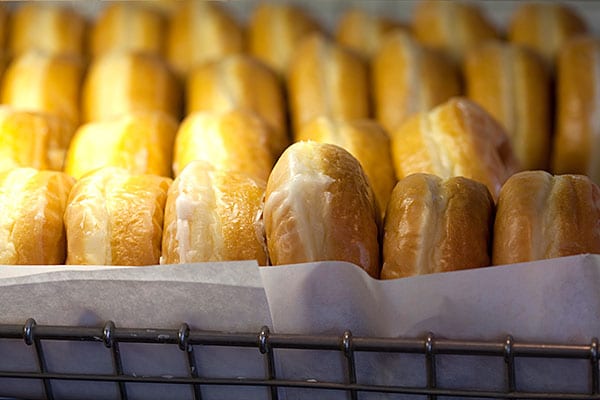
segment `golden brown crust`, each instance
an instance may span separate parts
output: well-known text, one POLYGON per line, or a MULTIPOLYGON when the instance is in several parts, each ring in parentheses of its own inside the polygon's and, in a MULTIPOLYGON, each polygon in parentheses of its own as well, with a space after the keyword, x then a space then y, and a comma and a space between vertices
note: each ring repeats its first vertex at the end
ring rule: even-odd
POLYGON ((398 179, 419 172, 429 173, 445 178, 456 176, 463 176, 484 183, 496 199, 503 182, 520 168, 513 153, 509 139, 504 130, 488 113, 475 103, 463 98, 454 98, 428 112, 416 114, 408 119, 392 136, 392 155, 398 179))
POLYGON ((84 56, 85 52, 85 45, 87 24, 85 18, 74 10, 66 6, 41 2, 20 2, 10 18, 8 41, 8 49, 12 56, 15 57, 32 50, 44 52, 48 54, 57 55, 84 56))
POLYGON ((191 161, 171 185, 166 202, 161 263, 166 264, 216 261, 257 260, 259 265, 267 265, 266 246, 262 222, 259 218, 262 212, 265 185, 264 181, 255 180, 245 175, 229 171, 217 170, 208 164, 201 161, 191 161))
POLYGON ((209 62, 195 68, 191 71, 187 82, 187 114, 202 111, 209 111, 222 112, 237 109, 244 109, 255 113, 267 123, 273 133, 273 139, 270 144, 275 157, 279 156, 288 145, 290 141, 287 134, 285 101, 282 86, 278 76, 269 68, 255 58, 244 55, 231 55, 213 62, 209 62))
POLYGON ((164 112, 178 120, 181 110, 181 95, 178 83, 166 64, 160 57, 149 54, 125 52, 114 52, 95 59, 91 64, 84 80, 82 90, 82 122, 96 121, 115 117, 132 112, 143 111, 157 111, 164 112))
POLYGON ((313 34, 303 39, 294 53, 289 72, 288 81, 289 106, 294 132, 298 132, 304 124, 319 116, 326 116, 338 119, 360 119, 369 117, 369 87, 367 66, 357 55, 327 39, 320 34, 313 34))
POLYGON ((413 174, 399 181, 392 194, 385 220, 383 240, 383 264, 381 279, 391 279, 424 274, 453 271, 490 265, 490 250, 494 205, 493 200, 487 188, 481 183, 462 177, 454 177, 443 180, 437 176, 426 174, 413 174))
POLYGON ((395 130, 411 115, 417 112, 426 111, 461 93, 460 77, 458 71, 450 60, 441 53, 424 47, 417 42, 407 33, 394 31, 385 36, 379 50, 375 55, 372 61, 372 73, 375 114, 378 121, 390 132, 395 130))
POLYGON ((54 114, 70 121, 74 128, 79 124, 80 116, 80 92, 84 71, 84 63, 80 57, 65 55, 54 55, 35 50, 17 56, 9 65, 4 74, 1 91, 1 102, 24 110, 37 111, 54 114))
POLYGON ((554 140, 552 167, 553 172, 557 174, 571 173, 588 175, 594 182, 600 183, 600 121, 600 114, 598 110, 600 106, 600 40, 590 36, 573 39, 563 46, 558 56, 557 73, 557 114, 556 133, 554 140))
POLYGON ((211 164, 218 169, 228 170, 246 174, 251 177, 261 180, 266 181, 274 163, 274 158, 269 145, 272 135, 267 125, 257 115, 241 110, 234 110, 221 113, 213 112, 200 112, 189 115, 181 124, 178 130, 175 142, 173 160, 173 167, 174 175, 178 176, 188 163, 194 160, 202 160, 211 164))
POLYGON ((16 167, 29 167, 44 170, 51 170, 62 171, 66 152, 74 132, 73 125, 67 121, 57 116, 43 113, 18 110, 9 106, 0 106, 0 158, 0 170, 16 167))
POLYGON ((488 42, 467 53, 465 63, 465 80, 468 97, 480 105, 502 124, 510 138, 516 156, 524 169, 548 169, 550 152, 550 77, 547 69, 540 57, 526 48, 517 45, 499 42, 488 42))
POLYGON ((63 173, 55 171, 40 171, 30 168, 16 168, 0 172, 0 206, 3 211, 0 220, 0 237, 2 238, 0 248, 0 264, 38 265, 53 264, 64 264, 66 252, 65 232, 63 224, 63 215, 67 202, 67 198, 74 182, 72 178, 63 173))
MULTIPOLYGON (((10 23, 11 17, 9 10, 4 4, 0 4, 0 48, 4 49, 8 47, 8 39, 10 27, 10 23)), ((4 53, 2 56, 5 57, 4 53)))
POLYGON ((178 126, 177 122, 167 114, 156 112, 139 112, 123 115, 118 117, 90 123, 80 126, 72 139, 65 161, 64 171, 77 179, 91 171, 104 166, 111 166, 123 168, 133 174, 151 174, 168 177, 172 175, 171 170, 173 146, 178 126))
POLYGON ((67 264, 88 265, 114 265, 137 266, 158 264, 160 259, 164 207, 171 179, 152 175, 132 175, 122 169, 111 167, 106 167, 89 174, 77 181, 70 194, 64 217, 67 237, 67 264))
POLYGON ((291 4, 269 2, 259 3, 251 17, 248 33, 249 52, 262 61, 283 77, 287 75, 292 56, 300 41, 306 36, 313 32, 320 31, 320 27, 314 19, 300 8, 291 4))
POLYGON ((350 152, 361 164, 375 195, 379 209, 382 214, 385 212, 389 198, 396 181, 392 163, 389 137, 379 124, 371 120, 357 120, 349 121, 335 120, 324 117, 320 117, 306 124, 296 137, 296 141, 305 141, 312 140, 317 142, 335 144, 350 152))
POLYGON ((337 26, 336 33, 336 38, 337 42, 355 51, 367 60, 371 59, 378 50, 382 42, 385 35, 392 31, 396 31, 408 32, 409 28, 404 24, 386 17, 376 16, 358 8, 348 8, 341 17, 337 26))
POLYGON ((264 213, 265 229, 270 258, 273 265, 331 260, 348 261, 361 267, 376 279, 379 275, 378 217, 374 197, 359 162, 345 150, 335 145, 312 142, 297 142, 289 147, 282 155, 273 169, 267 184, 264 213))
POLYGON ((218 59, 224 56, 242 52, 244 45, 243 30, 236 20, 222 7, 216 2, 211 2, 200 0, 184 0, 171 17, 167 39, 167 59, 180 78, 185 78, 193 68, 206 62, 218 59))
POLYGON ((414 11, 413 30, 417 39, 426 45, 446 51, 457 63, 462 63, 465 52, 489 39, 498 39, 498 32, 491 22, 487 20, 481 9, 475 4, 458 1, 432 0, 422 0, 417 3, 414 11))
POLYGON ((522 2, 514 12, 508 30, 509 41, 521 44, 535 51, 542 56, 549 66, 554 66, 556 56, 563 44, 573 37, 587 32, 587 27, 583 18, 574 10, 565 3, 551 2, 522 2))
POLYGON ((504 264, 530 261, 586 253, 600 253, 600 189, 588 177, 581 175, 560 175, 554 176, 544 171, 526 171, 514 175, 504 185, 499 197, 494 228, 493 264, 504 264))
POLYGON ((124 2, 114 2, 106 3, 96 20, 90 32, 89 52, 95 58, 116 51, 130 51, 163 56, 165 51, 166 21, 163 15, 155 9, 147 6, 142 2, 124 2))

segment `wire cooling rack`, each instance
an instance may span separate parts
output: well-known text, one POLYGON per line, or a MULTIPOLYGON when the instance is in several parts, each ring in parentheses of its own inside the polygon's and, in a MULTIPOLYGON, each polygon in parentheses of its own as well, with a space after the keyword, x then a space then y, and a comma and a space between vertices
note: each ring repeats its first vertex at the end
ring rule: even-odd
POLYGON ((360 393, 379 393, 420 395, 428 399, 436 399, 441 396, 460 398, 547 399, 600 399, 598 341, 595 337, 587 344, 520 343, 508 335, 504 341, 468 341, 437 338, 431 333, 422 338, 389 338, 355 337, 348 330, 341 335, 298 335, 271 333, 266 326, 258 332, 237 333, 208 331, 192 331, 185 322, 177 329, 142 329, 118 328, 110 321, 100 327, 56 326, 37 325, 32 318, 23 325, 0 325, 0 339, 21 339, 34 350, 37 368, 30 371, 0 370, 0 378, 33 379, 43 382, 43 397, 54 400, 53 383, 60 381, 109 382, 117 386, 119 399, 128 400, 128 384, 157 384, 184 385, 192 389, 194 399, 202 399, 202 389, 211 386, 238 386, 266 388, 266 399, 276 400, 281 397, 279 391, 286 388, 316 389, 341 392, 349 399, 358 399, 360 393), (516 359, 529 358, 575 359, 585 360, 589 367, 589 391, 582 393, 520 391, 520 382, 515 366, 516 359), (503 359, 506 387, 502 390, 493 391, 464 388, 443 388, 438 383, 436 360, 443 355, 486 356, 503 359), (387 386, 365 383, 358 380, 356 356, 360 353, 402 353, 423 356, 426 385, 421 386, 387 386), (260 379, 210 377, 199 374, 195 350, 200 346, 218 346, 256 349, 264 361, 264 378, 260 379), (344 365, 345 382, 280 379, 274 356, 280 349, 287 349, 337 352, 344 365), (113 372, 101 374, 52 372, 48 367, 44 349, 47 341, 99 342, 111 356, 113 372), (175 346, 184 354, 187 361, 187 374, 180 376, 138 376, 124 372, 120 343, 142 343, 175 346))

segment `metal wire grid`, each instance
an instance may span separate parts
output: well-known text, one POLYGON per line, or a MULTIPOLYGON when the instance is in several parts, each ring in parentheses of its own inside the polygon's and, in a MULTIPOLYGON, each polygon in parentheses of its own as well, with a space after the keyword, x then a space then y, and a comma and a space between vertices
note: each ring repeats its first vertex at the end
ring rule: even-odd
POLYGON ((549 344, 537 343, 518 343, 509 335, 504 342, 466 341, 436 339, 432 333, 421 339, 354 337, 348 330, 342 336, 324 335, 296 335, 271 333, 267 327, 256 333, 231 333, 208 331, 191 331, 187 324, 182 324, 179 330, 117 328, 111 320, 100 328, 37 325, 32 318, 23 325, 0 325, 0 339, 23 339, 28 346, 33 346, 39 370, 27 372, 0 371, 0 378, 40 379, 43 383, 45 399, 54 400, 52 385, 53 380, 113 382, 118 386, 120 399, 128 400, 127 383, 191 385, 195 400, 202 400, 202 386, 223 385, 269 387, 269 400, 279 399, 278 388, 326 389, 346 392, 348 399, 356 400, 361 392, 426 395, 429 400, 433 400, 440 396, 467 398, 540 399, 600 399, 599 359, 598 340, 594 337, 588 345, 549 344), (591 371, 589 393, 555 393, 519 391, 515 363, 516 357, 533 357, 588 360, 591 371), (507 386, 504 391, 487 391, 467 389, 447 389, 438 387, 436 376, 436 355, 495 356, 504 359, 507 386), (420 387, 370 385, 357 382, 356 352, 422 354, 425 359, 426 386, 420 387), (198 375, 194 346, 202 345, 255 348, 263 355, 266 365, 264 379, 226 378, 213 378, 198 375), (279 379, 274 354, 275 349, 288 349, 338 351, 345 361, 345 383, 307 381, 279 379), (112 356, 113 374, 95 374, 53 373, 48 370, 43 345, 44 340, 102 342, 112 356), (142 377, 124 374, 119 343, 142 343, 175 345, 187 355, 187 376, 167 377, 142 377))

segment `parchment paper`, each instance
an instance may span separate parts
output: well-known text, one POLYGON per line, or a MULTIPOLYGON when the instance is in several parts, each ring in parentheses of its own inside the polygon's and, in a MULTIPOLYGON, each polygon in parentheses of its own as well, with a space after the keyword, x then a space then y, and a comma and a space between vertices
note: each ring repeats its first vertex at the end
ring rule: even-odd
MULTIPOLYGON (((23 324, 30 316, 40 324, 64 325, 103 326, 108 319, 114 321, 117 327, 156 328, 178 329, 182 322, 187 322, 192 329, 256 332, 264 325, 272 325, 258 267, 255 262, 239 262, 173 266, 156 266, 144 268, 66 267, 57 272, 55 267, 0 267, 0 280, 0 323, 23 324), (18 274, 27 270, 29 275, 18 274)), ((109 351, 100 343, 58 342, 44 341, 44 349, 50 372, 113 373, 109 351)), ((185 354, 175 345, 120 344, 124 368, 127 374, 169 376, 188 376, 185 354)), ((252 378, 264 377, 263 360, 257 349, 252 351, 224 348, 204 348, 196 350, 197 358, 201 361, 200 372, 214 377, 233 376, 252 378)), ((53 390, 57 399, 118 399, 117 385, 112 383, 90 383, 53 381, 53 390)), ((22 340, 0 340, 0 370, 37 370, 32 348, 26 346, 22 340)), ((130 399, 193 399, 191 388, 184 386, 127 384, 128 394, 130 399)), ((36 399, 43 398, 41 382, 0 379, 0 396, 11 396, 36 399)), ((206 389, 203 394, 206 399, 231 398, 223 388, 206 389)), ((241 389, 236 392, 246 398, 264 398, 265 389, 241 389)))
MULTIPOLYGON (((183 321, 196 329, 256 332, 265 324, 275 332, 340 334, 349 328, 355 336, 411 337, 433 332, 440 338, 498 340, 511 333, 517 341, 562 342, 576 344, 587 343, 600 332, 600 319, 596 317, 600 304, 600 256, 584 255, 551 260, 377 282, 351 263, 327 262, 260 268, 253 262, 203 264, 138 268, 74 267, 0 267, 0 323, 22 324, 30 317, 43 324, 101 326, 109 319, 122 327, 177 329, 183 321)), ((588 388, 589 367, 586 361, 555 361, 528 359, 517 362, 519 390, 568 390, 585 392, 588 388)), ((487 357, 438 356, 438 386, 493 390, 506 387, 502 359, 487 357)), ((358 382, 369 383, 420 386, 425 384, 425 362, 421 355, 387 355, 358 353, 358 382)), ((344 381, 344 364, 339 352, 278 351, 276 355, 278 376, 299 379, 344 381)), ((264 360, 256 349, 196 348, 201 376, 264 378, 264 360)), ((58 372, 112 372, 111 356, 101 343, 44 343, 50 371, 58 372)), ((126 372, 141 375, 186 376, 185 356, 176 346, 121 344, 126 372)), ((53 381, 56 397, 62 399, 89 398, 108 399, 117 397, 116 385, 111 383, 74 383, 53 381)), ((32 370, 36 367, 32 349, 19 340, 0 340, 0 370, 32 370)), ((128 393, 131 399, 192 398, 191 388, 171 385, 128 385, 128 393)), ((0 379, 0 396, 21 396, 27 398, 42 398, 40 382, 0 379)), ((265 390, 260 388, 204 388, 202 392, 204 399, 267 398, 265 390)), ((345 399, 344 392, 291 390, 280 390, 281 398, 345 399)), ((365 395, 360 398, 402 398, 401 396, 365 395)))
MULTIPOLYGON (((429 332, 451 339, 502 340, 510 333, 516 341, 561 342, 575 344, 587 344, 600 333, 600 320, 597 313, 600 306, 600 256, 582 255, 559 259, 415 277, 389 281, 376 281, 351 264, 329 263, 288 266, 261 270, 275 330, 294 333, 333 333, 341 335, 348 328, 357 336, 410 337, 423 337, 429 332), (284 291, 280 282, 286 282, 284 291)), ((589 392, 589 362, 574 360, 523 359, 517 363, 519 390, 535 390, 589 392)), ((438 386, 449 388, 459 387, 484 390, 501 390, 506 388, 503 359, 486 357, 438 356, 438 386)), ((425 382, 425 365, 423 357, 407 355, 393 356, 362 354, 359 381, 387 385, 423 386, 425 382)), ((295 352, 282 352, 280 361, 285 376, 307 379, 343 381, 343 360, 295 352)), ((321 399, 344 399, 345 394, 324 391, 317 396, 321 399)), ((309 391, 287 390, 287 398, 309 398, 309 391)), ((366 398, 388 398, 373 395, 366 398)))

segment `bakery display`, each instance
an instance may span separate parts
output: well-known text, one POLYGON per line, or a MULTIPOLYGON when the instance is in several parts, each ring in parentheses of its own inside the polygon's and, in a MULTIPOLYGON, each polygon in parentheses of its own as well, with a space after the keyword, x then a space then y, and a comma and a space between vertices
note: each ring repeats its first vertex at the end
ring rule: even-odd
POLYGON ((468 52, 465 58, 464 74, 467 97, 480 105, 502 124, 510 138, 514 152, 523 169, 549 169, 551 131, 551 86, 549 73, 541 58, 530 50, 518 45, 493 41, 486 43, 468 52))
POLYGON ((0 95, 1 104, 7 104, 23 110, 38 111, 56 115, 70 121, 74 129, 80 122, 80 93, 85 65, 80 57, 65 55, 55 55, 37 50, 33 50, 17 56, 7 67, 2 80, 0 95))
POLYGON ((63 214, 67 203, 67 199, 74 181, 70 176, 58 171, 41 171, 31 168, 14 168, 0 172, 0 207, 2 211, 0 219, 0 264, 7 265, 39 265, 64 264, 66 252, 65 231, 63 224, 63 214))
POLYGON ((216 169, 203 161, 192 161, 182 170, 169 189, 165 211, 161 264, 170 264, 215 261, 256 260, 259 265, 266 265, 267 260, 266 244, 261 220, 262 204, 266 182, 253 179, 244 174, 216 169))
POLYGON ((290 116, 294 132, 298 132, 304 124, 319 116, 326 116, 338 119, 357 119, 369 117, 369 80, 367 66, 359 56, 330 40, 320 34, 312 34, 301 41, 293 55, 288 75, 288 95, 290 116))
POLYGON ((193 69, 189 74, 186 87, 186 106, 188 114, 200 111, 209 111, 222 112, 237 109, 244 109, 255 113, 267 123, 273 134, 271 145, 274 155, 279 156, 288 145, 290 141, 287 134, 286 105, 282 86, 278 76, 275 72, 253 57, 242 54, 226 56, 216 61, 205 63, 193 69))
POLYGON ((113 52, 103 56, 95 58, 90 65, 81 88, 82 104, 82 121, 87 122, 100 120, 114 117, 131 112, 144 111, 156 111, 165 112, 177 120, 181 112, 181 97, 180 88, 176 79, 165 62, 158 56, 146 53, 126 52, 113 52))
POLYGON ((438 51, 427 48, 420 44, 408 33, 394 31, 384 37, 380 47, 372 59, 371 70, 375 117, 389 132, 393 131, 411 115, 418 112, 427 111, 453 97, 461 94, 461 78, 458 70, 446 56, 438 51))
POLYGON ((2 27, 8 26, 8 42, 7 47, 13 58, 30 51, 39 51, 53 55, 66 55, 80 57, 86 53, 87 22, 84 17, 68 5, 59 4, 42 1, 33 1, 29 2, 18 2, 11 15, 9 24, 2 23, 2 27))
POLYGON ((545 259, 585 253, 600 253, 600 188, 587 177, 582 175, 552 175, 543 171, 526 171, 513 175, 503 186, 499 197, 494 227, 493 264, 505 264, 545 259))
POLYGON ((248 37, 248 52, 265 63, 282 77, 286 76, 290 65, 292 56, 297 46, 304 37, 314 32, 322 31, 315 19, 301 8, 290 3, 264 2, 257 5, 251 15, 247 33, 248 37))
MULTIPOLYGON (((518 171, 538 169, 589 176, 592 181, 600 181, 595 122, 598 39, 579 35, 587 31, 585 20, 570 8, 559 4, 518 4, 508 30, 512 43, 498 41, 499 31, 484 15, 482 4, 431 0, 415 1, 409 27, 373 4, 361 9, 327 5, 309 14, 296 4, 258 3, 246 6, 191 0, 176 1, 150 0, 73 6, 31 2, 0 5, 0 23, 9 34, 0 58, 8 60, 0 85, 0 171, 21 167, 61 171, 82 182, 92 181, 90 190, 102 197, 120 185, 143 185, 131 177, 148 174, 144 180, 165 205, 169 178, 176 178, 170 217, 169 251, 163 253, 156 233, 136 239, 150 241, 141 263, 156 264, 161 253, 163 263, 255 259, 262 265, 328 260, 349 261, 363 267, 372 277, 396 277, 486 265, 480 245, 489 240, 489 225, 470 225, 467 216, 480 222, 488 218, 506 180, 518 171), (408 267, 411 250, 389 263, 382 259, 383 217, 393 243, 404 241, 392 227, 410 214, 421 225, 437 220, 438 228, 418 232, 430 244, 440 237, 439 226, 450 226, 462 233, 460 240, 434 245, 444 249, 468 241, 477 247, 468 260, 464 248, 450 252, 454 261, 444 260, 408 267), (194 224, 202 236, 215 234, 197 250, 194 236, 181 242, 185 224, 194 224), (212 232, 198 216, 208 213, 212 219, 222 218, 222 233, 212 232), (460 210, 457 221, 439 214, 470 202, 475 195, 469 215, 460 210), (556 73, 556 134, 552 137, 553 79, 556 73), (245 211, 244 227, 237 227, 234 212, 245 211), (250 11, 247 30, 240 12, 250 11), (390 199, 398 179, 398 199, 390 199), (536 30, 546 32, 547 40, 539 40, 536 30), (549 61, 559 53, 556 71, 549 61), (208 207, 207 211, 190 211, 190 207, 208 207), (415 200, 414 192, 421 191, 423 199, 415 200)), ((131 263, 136 254, 117 248, 114 258, 105 245, 90 261, 69 257, 70 263, 131 263)), ((85 246, 111 241, 97 233, 77 234, 73 224, 70 233, 85 246)), ((126 200, 101 200, 106 205, 126 207, 126 200)))
POLYGON ((436 0, 423 0, 415 3, 412 26, 415 37, 425 45, 445 51, 456 63, 461 63, 466 51, 488 40, 500 38, 496 27, 488 19, 478 4, 472 2, 436 0))
POLYGON ((68 121, 55 115, 40 112, 20 110, 10 106, 2 105, 0 109, 0 170, 10 169, 16 167, 28 167, 40 170, 49 170, 62 171, 67 150, 74 132, 73 125, 68 121))
POLYGON ((389 136, 376 121, 370 120, 354 120, 350 121, 336 120, 325 117, 319 117, 304 125, 302 130, 295 137, 295 141, 313 141, 333 144, 341 147, 348 151, 359 161, 372 188, 380 211, 384 214, 391 193, 396 181, 391 155, 389 136))
POLYGON ((587 33, 588 29, 585 21, 576 11, 565 2, 522 2, 515 9, 508 27, 508 39, 512 42, 523 45, 535 51, 543 57, 549 67, 553 69, 558 51, 568 40, 579 35, 587 33))
POLYGON ((476 103, 464 98, 453 98, 428 112, 424 112, 413 115, 392 134, 392 154, 397 178, 401 179, 413 173, 424 172, 447 178, 454 176, 463 176, 485 184, 495 199, 498 195, 502 184, 520 168, 512 149, 510 141, 504 130, 494 118, 476 103))
POLYGON ((600 39, 589 36, 573 39, 563 46, 558 56, 557 69, 556 112, 556 125, 553 146, 552 171, 557 174, 581 174, 588 175, 595 183, 600 184, 600 159, 598 155, 600 147, 600 130, 598 110, 600 106, 600 89, 597 84, 600 79, 600 39))
POLYGON ((347 261, 358 265, 374 278, 379 277, 378 215, 373 194, 360 164, 350 153, 338 146, 314 142, 298 142, 287 148, 275 165, 267 183, 263 216, 270 260, 273 265, 288 264, 328 260, 347 261))
POLYGON ((190 71, 195 67, 205 62, 216 60, 230 54, 241 53, 244 49, 244 37, 242 28, 232 15, 218 2, 212 2, 200 0, 183 0, 171 16, 168 31, 166 36, 167 48, 166 52, 168 61, 180 78, 185 79, 190 71))
POLYGON ((176 121, 168 115, 160 112, 136 112, 121 115, 117 117, 81 125, 77 130, 70 144, 65 161, 64 171, 70 175, 78 179, 87 173, 104 166, 120 167, 133 174, 152 174, 167 177, 172 175, 171 170, 173 146, 178 126, 176 121))
POLYGON ((168 190, 171 179, 154 175, 136 175, 115 167, 105 167, 88 174, 77 181, 70 193, 64 215, 64 219, 67 241, 67 264, 78 265, 113 265, 138 266, 158 264, 161 252, 161 246, 164 210, 168 190))
POLYGON ((335 35, 336 41, 346 47, 355 51, 367 60, 371 59, 378 50, 386 34, 392 31, 399 31, 408 32, 409 28, 404 24, 400 22, 384 16, 377 16, 358 8, 349 8, 343 12, 339 19, 337 26, 335 35))
POLYGON ((240 172, 257 179, 266 181, 268 177, 275 160, 269 145, 272 135, 267 125, 256 115, 243 110, 233 110, 221 113, 213 112, 200 112, 191 114, 183 120, 178 130, 175 141, 173 159, 173 167, 174 175, 178 176, 188 163, 194 160, 202 160, 219 169, 240 172))
POLYGON ((125 1, 106 2, 95 19, 90 29, 89 46, 89 52, 91 56, 98 57, 116 51, 145 53, 160 56, 165 54, 165 41, 167 21, 161 12, 141 1, 130 2, 125 1))
POLYGON ((452 177, 443 179, 434 175, 418 173, 407 176, 399 181, 393 190, 385 218, 383 240, 383 264, 381 274, 381 279, 391 279, 432 273, 445 272, 486 266, 490 265, 491 243, 494 209, 494 202, 486 186, 478 182, 462 177, 452 177))

